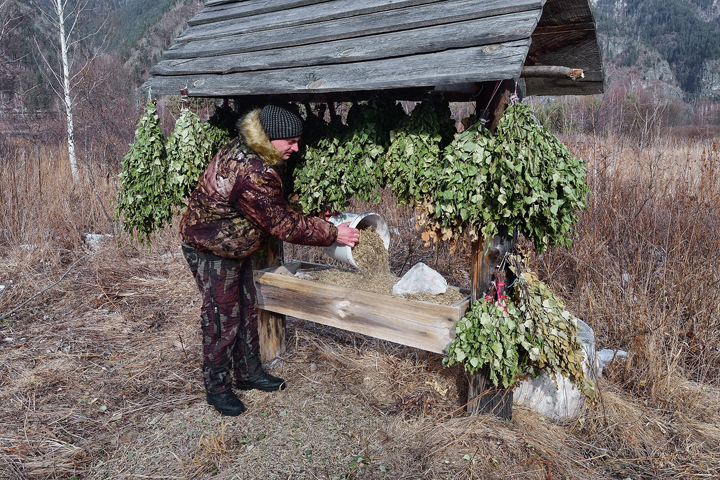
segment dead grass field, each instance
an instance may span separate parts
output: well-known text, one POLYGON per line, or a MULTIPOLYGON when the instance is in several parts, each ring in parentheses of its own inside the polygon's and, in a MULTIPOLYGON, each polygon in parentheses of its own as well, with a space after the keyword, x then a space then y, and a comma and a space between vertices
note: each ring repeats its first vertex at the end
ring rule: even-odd
MULTIPOLYGON (((589 160, 590 208, 583 213, 572 249, 555 249, 533 260, 541 275, 596 332, 598 348, 621 348, 630 352, 627 361, 610 366, 599 381, 600 403, 573 423, 554 423, 522 407, 514 407, 512 421, 465 415, 465 382, 461 370, 442 367, 442 356, 294 319, 288 319, 288 349, 269 370, 289 380, 286 392, 240 394, 249 411, 236 418, 219 417, 205 402, 200 371, 201 353, 196 288, 180 253, 176 232, 170 227, 149 247, 133 247, 124 234, 94 249, 84 241, 83 233, 116 234, 105 213, 112 213, 115 172, 93 168, 94 189, 87 167, 81 182, 73 187, 63 153, 35 145, 4 145, 0 159, 0 410, 0 479, 196 479, 493 479, 718 478, 720 470, 720 252, 720 146, 717 141, 659 139, 652 149, 634 149, 628 141, 570 137, 563 139, 575 153, 589 160)), ((468 286, 469 252, 424 247, 408 210, 400 209, 385 195, 385 202, 375 206, 356 204, 353 208, 377 210, 396 231, 391 242, 391 268, 399 275, 421 260, 440 271, 453 285, 468 286)), ((315 248, 287 246, 286 257, 329 263, 315 248)))

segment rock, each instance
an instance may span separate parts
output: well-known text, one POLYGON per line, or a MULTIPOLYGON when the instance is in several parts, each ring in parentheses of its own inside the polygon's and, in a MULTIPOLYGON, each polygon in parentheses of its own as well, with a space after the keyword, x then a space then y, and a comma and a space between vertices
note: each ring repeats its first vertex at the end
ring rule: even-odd
POLYGON ((438 272, 421 262, 413 266, 393 287, 393 294, 399 295, 402 294, 413 294, 428 293, 436 295, 445 293, 448 287, 447 282, 438 272))
MULTIPOLYGON (((535 378, 522 381, 513 391, 513 400, 516 404, 525 406, 545 417, 557 421, 573 420, 582 414, 585 408, 585 398, 581 391, 572 384, 568 379, 561 375, 557 375, 557 389, 549 375, 544 372, 539 376, 535 378)), ((601 370, 595 351, 594 332, 588 325, 581 320, 577 319, 578 325, 578 335, 581 341, 585 355, 585 362, 584 369, 587 376, 594 381, 598 377, 601 370)))
POLYGON ((713 92, 717 95, 720 91, 720 60, 705 60, 703 64, 702 79, 702 89, 708 91, 713 92))
POLYGON ((104 242, 108 240, 113 238, 113 235, 107 234, 100 234, 84 233, 83 236, 86 243, 91 250, 97 250, 102 247, 104 242))
POLYGON ((597 376, 600 376, 605 366, 611 362, 617 360, 627 358, 628 352, 621 350, 604 349, 597 352, 596 356, 598 364, 597 376))

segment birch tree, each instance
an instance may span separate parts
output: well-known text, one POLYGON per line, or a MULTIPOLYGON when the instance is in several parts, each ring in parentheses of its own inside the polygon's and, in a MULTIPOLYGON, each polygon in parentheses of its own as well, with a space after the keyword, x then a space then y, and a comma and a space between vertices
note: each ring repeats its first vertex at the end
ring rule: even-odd
POLYGON ((16 4, 10 0, 0 0, 0 41, 2 41, 14 28, 17 21, 21 16, 16 4))
POLYGON ((76 98, 74 86, 82 75, 84 75, 94 56, 86 57, 83 65, 79 68, 75 68, 76 54, 80 46, 99 34, 105 25, 104 21, 96 30, 89 33, 82 33, 79 28, 83 15, 88 9, 89 0, 79 0, 73 3, 68 0, 47 0, 51 8, 38 4, 37 8, 52 27, 59 61, 59 66, 47 55, 43 51, 36 39, 37 49, 50 73, 53 89, 61 100, 64 110, 67 129, 67 140, 70 165, 73 181, 77 181, 79 176, 74 135, 73 110, 76 98))

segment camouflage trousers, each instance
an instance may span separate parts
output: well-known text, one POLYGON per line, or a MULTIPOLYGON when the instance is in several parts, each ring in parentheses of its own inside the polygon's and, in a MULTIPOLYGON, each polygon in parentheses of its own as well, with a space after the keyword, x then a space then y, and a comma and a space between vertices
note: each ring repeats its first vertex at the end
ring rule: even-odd
POLYGON ((260 357, 256 295, 250 258, 239 260, 228 259, 200 251, 190 245, 183 243, 182 250, 202 295, 201 322, 203 337, 203 375, 205 387, 208 393, 215 394, 231 390, 234 379, 245 379, 262 371, 262 366, 260 357))

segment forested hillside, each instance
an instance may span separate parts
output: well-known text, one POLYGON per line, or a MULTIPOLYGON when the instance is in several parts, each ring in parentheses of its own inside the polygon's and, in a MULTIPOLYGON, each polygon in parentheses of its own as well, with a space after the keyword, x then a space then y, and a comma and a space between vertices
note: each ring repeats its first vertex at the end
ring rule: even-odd
MULTIPOLYGON (((644 87, 660 85, 668 96, 686 101, 717 100, 720 94, 720 1, 713 0, 591 0, 598 28, 600 42, 610 77, 609 83, 617 82, 630 75, 639 75, 644 87)), ((187 20, 202 9, 204 0, 70 0, 67 10, 77 5, 84 6, 79 23, 78 37, 89 36, 72 51, 76 67, 84 65, 87 58, 95 58, 112 63, 127 76, 128 88, 136 89, 147 77, 149 69, 185 27, 187 20)), ((50 11, 50 0, 30 2, 23 0, 0 0, 0 111, 49 112, 57 109, 57 102, 45 59, 52 65, 57 65, 57 34, 48 18, 42 18, 40 8, 50 11)))
POLYGON ((716 0, 596 0, 594 10, 605 61, 620 67, 633 67, 643 73, 646 80, 658 80, 680 87, 686 99, 718 96, 720 87, 720 3, 716 0))
MULTIPOLYGON (((159 58, 162 51, 170 46, 173 40, 183 29, 187 20, 202 8, 203 0, 160 0, 151 2, 144 0, 69 0, 65 10, 69 26, 77 17, 77 27, 70 40, 83 39, 71 47, 70 54, 75 73, 86 66, 89 60, 122 65, 123 73, 129 74, 133 89, 141 84, 150 68, 159 58)), ((52 23, 56 18, 50 0, 27 2, 23 0, 0 0, 0 111, 20 111, 45 112, 56 108, 56 97, 53 91, 51 68, 59 72, 59 46, 57 29, 52 23)))

